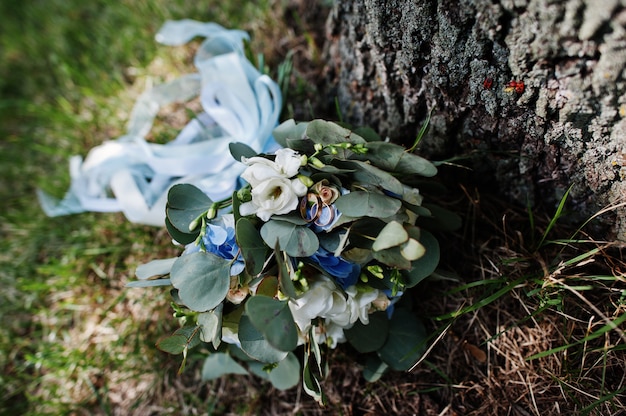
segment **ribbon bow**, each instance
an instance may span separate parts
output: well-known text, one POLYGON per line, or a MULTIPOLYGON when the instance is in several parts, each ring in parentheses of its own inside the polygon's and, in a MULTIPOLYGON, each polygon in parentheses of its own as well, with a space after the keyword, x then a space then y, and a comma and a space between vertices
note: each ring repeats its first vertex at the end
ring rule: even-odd
POLYGON ((130 222, 162 226, 165 220, 165 207, 168 189, 177 182, 194 184, 215 201, 229 197, 239 184, 239 176, 246 167, 231 157, 228 145, 232 142, 243 142, 258 152, 270 152, 278 147, 271 134, 278 121, 282 103, 280 88, 271 78, 260 73, 244 56, 243 40, 248 38, 248 33, 237 30, 228 30, 215 23, 203 23, 187 19, 178 21, 167 21, 156 35, 156 41, 168 45, 182 45, 198 35, 206 38, 195 55, 194 63, 199 73, 185 75, 171 82, 159 85, 141 95, 133 108, 126 135, 92 148, 84 160, 79 156, 70 157, 71 187, 61 201, 38 189, 38 197, 44 212, 51 217, 88 211, 103 212, 123 212, 130 222), (204 111, 186 125, 175 139, 163 145, 145 141, 160 107, 176 101, 186 101, 198 95, 204 111))

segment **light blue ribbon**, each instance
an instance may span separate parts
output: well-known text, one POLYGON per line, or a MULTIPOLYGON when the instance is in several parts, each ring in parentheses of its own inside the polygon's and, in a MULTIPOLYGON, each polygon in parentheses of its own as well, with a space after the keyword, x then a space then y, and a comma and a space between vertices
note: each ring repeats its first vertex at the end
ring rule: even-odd
POLYGON ((194 61, 198 73, 185 75, 171 82, 154 87, 140 96, 131 113, 126 135, 92 148, 84 160, 79 156, 70 157, 71 186, 63 199, 59 201, 38 189, 38 198, 46 215, 57 216, 88 211, 103 212, 123 212, 130 222, 162 226, 165 218, 165 205, 169 188, 176 183, 188 183, 196 185, 215 201, 229 197, 238 185, 239 177, 246 166, 231 158, 228 146, 229 142, 244 142, 258 152, 270 152, 278 147, 270 135, 278 120, 282 103, 280 89, 274 81, 259 72, 244 56, 243 40, 248 38, 247 33, 239 30, 228 30, 214 23, 204 23, 186 19, 166 22, 156 35, 156 41, 168 45, 182 45, 197 36, 206 37, 196 54, 194 61), (186 101, 199 96, 204 111, 186 125, 175 139, 163 145, 145 141, 160 107, 176 101, 186 101))

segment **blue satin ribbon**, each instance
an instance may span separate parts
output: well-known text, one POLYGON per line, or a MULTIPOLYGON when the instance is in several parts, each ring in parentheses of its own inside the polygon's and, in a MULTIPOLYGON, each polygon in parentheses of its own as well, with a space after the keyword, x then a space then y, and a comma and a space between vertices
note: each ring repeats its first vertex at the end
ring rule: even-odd
POLYGON ((204 23, 186 19, 166 22, 156 35, 156 41, 168 45, 182 45, 198 35, 206 38, 196 53, 194 61, 198 73, 185 75, 171 82, 154 87, 141 95, 133 108, 127 129, 127 134, 91 149, 84 160, 79 156, 70 157, 71 186, 63 199, 59 200, 38 189, 38 197, 44 212, 51 217, 88 211, 103 212, 123 212, 130 222, 160 226, 164 225, 167 193, 171 186, 178 183, 188 183, 196 185, 215 201, 229 197, 239 184, 239 177, 246 166, 231 157, 228 146, 229 142, 244 142, 258 152, 271 152, 278 147, 271 135, 280 115, 282 100, 279 86, 269 77, 260 73, 244 56, 243 40, 248 39, 247 33, 239 30, 228 30, 214 23, 204 23), (186 101, 199 96, 204 111, 186 125, 174 140, 162 145, 148 142, 144 137, 150 132, 155 117, 161 107, 176 101, 186 101))

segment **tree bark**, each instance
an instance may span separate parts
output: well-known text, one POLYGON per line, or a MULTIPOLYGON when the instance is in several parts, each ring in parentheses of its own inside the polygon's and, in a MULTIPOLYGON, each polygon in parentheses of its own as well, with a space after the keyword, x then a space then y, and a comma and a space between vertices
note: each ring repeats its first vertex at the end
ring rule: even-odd
MULTIPOLYGON (((432 112, 429 132, 420 144, 420 153, 434 159, 464 155, 476 178, 484 178, 503 195, 524 205, 544 203, 553 208, 571 185, 570 202, 582 219, 595 213, 603 206, 623 202, 626 194, 626 0, 412 0, 356 0, 335 2, 327 23, 326 59, 328 63, 329 96, 337 98, 343 119, 356 125, 369 125, 394 141, 405 144, 411 143, 428 113, 432 112), (523 92, 519 83, 506 87, 512 81, 523 82, 523 92)), ((626 240, 626 209, 618 208, 612 217, 603 219, 613 233, 608 237, 626 240)))

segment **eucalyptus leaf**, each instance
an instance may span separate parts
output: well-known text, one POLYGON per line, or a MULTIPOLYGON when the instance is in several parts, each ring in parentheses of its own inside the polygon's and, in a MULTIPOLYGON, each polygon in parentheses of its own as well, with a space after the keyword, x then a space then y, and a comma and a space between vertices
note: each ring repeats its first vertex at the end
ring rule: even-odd
POLYGON ((222 328, 222 321, 223 303, 222 303, 211 311, 200 313, 197 318, 197 324, 201 327, 200 338, 203 342, 212 343, 214 348, 218 348, 221 342, 222 328))
POLYGON ((157 276, 163 276, 169 274, 173 265, 177 258, 175 256, 174 258, 162 259, 153 260, 147 263, 138 266, 135 272, 136 277, 141 280, 145 280, 157 276))
POLYGON ((200 326, 186 326, 176 330, 173 334, 158 341, 156 345, 162 351, 175 355, 179 354, 198 345, 200 341, 200 326))
POLYGON ((230 142, 229 145, 229 149, 232 156, 237 162, 242 162, 242 157, 246 158, 250 158, 256 156, 257 156, 257 152, 252 148, 246 144, 241 142, 230 142))
POLYGON ((389 367, 386 363, 381 360, 378 356, 374 355, 369 355, 366 359, 365 365, 363 371, 363 375, 365 379, 369 382, 375 382, 379 380, 389 367))
POLYGON ((350 169, 355 170, 351 175, 354 180, 359 183, 366 184, 379 187, 398 195, 402 195, 404 190, 404 186, 401 181, 388 172, 366 162, 358 160, 352 160, 344 161, 337 159, 332 162, 335 167, 342 169, 350 169))
POLYGON ((409 235, 402 225, 396 221, 391 221, 380 232, 372 246, 372 250, 378 251, 401 245, 409 240, 409 235))
POLYGON ((228 374, 245 375, 249 373, 227 353, 216 352, 209 355, 204 362, 201 375, 203 381, 209 380, 213 380, 228 374))
POLYGON ((363 155, 355 155, 354 158, 371 162, 374 165, 386 171, 407 175, 418 175, 426 177, 431 177, 437 175, 437 169, 433 163, 423 158, 412 153, 407 152, 403 147, 392 143, 380 141, 367 143, 368 152, 363 155))
POLYGON ((256 291, 256 295, 261 295, 266 296, 271 298, 276 296, 278 291, 278 278, 275 276, 265 276, 261 281, 257 287, 256 291))
POLYGON ((325 120, 317 119, 310 122, 309 123, 306 129, 306 136, 316 143, 319 143, 324 145, 344 143, 350 143, 354 144, 363 143, 367 143, 364 139, 350 130, 340 126, 338 124, 325 120))
POLYGON ((189 184, 178 184, 169 189, 166 209, 166 215, 174 228, 183 233, 189 233, 194 230, 189 229, 190 224, 197 218, 209 209, 213 202, 210 198, 206 195, 197 187, 189 184))
POLYGON ((314 232, 307 227, 303 226, 299 226, 289 222, 276 220, 271 219, 262 226, 261 231, 261 236, 265 242, 270 247, 275 247, 277 243, 281 250, 285 251, 289 255, 293 257, 308 257, 315 253, 319 247, 319 242, 317 237, 314 232))
POLYGON ((178 290, 178 294, 183 303, 193 311, 202 312, 213 309, 225 299, 230 286, 230 262, 211 253, 198 252, 180 256, 173 265, 170 276, 172 284, 178 290))
POLYGON ((412 262, 410 271, 403 271, 404 280, 406 287, 412 287, 416 285, 435 271, 439 263, 440 257, 440 249, 438 241, 429 231, 421 230, 420 242, 425 249, 425 254, 420 258, 412 262))
POLYGON ((405 257, 402 253, 402 247, 393 247, 384 250, 372 251, 373 258, 386 265, 390 267, 395 268, 402 270, 409 270, 411 267, 411 261, 405 258, 405 257))
POLYGON ((389 328, 389 321, 386 312, 380 311, 369 314, 369 323, 366 325, 359 320, 350 328, 344 330, 344 334, 349 342, 358 352, 363 353, 374 352, 383 346, 386 341, 389 328))
POLYGON ((431 212, 432 217, 419 217, 416 224, 432 230, 453 231, 460 228, 462 224, 461 218, 455 213, 451 211, 434 204, 424 204, 423 206, 431 212))
POLYGON ((171 286, 171 279, 156 279, 154 280, 140 280, 128 282, 124 287, 131 288, 150 287, 167 286, 171 286))
POLYGON ((241 344, 241 348, 247 355, 256 360, 265 363, 276 363, 284 359, 288 353, 287 351, 281 351, 275 348, 265 339, 263 335, 252 323, 247 315, 242 315, 239 322, 238 338, 241 344))
POLYGON ((335 205, 338 210, 348 216, 353 217, 365 217, 386 218, 396 214, 402 205, 400 200, 374 192, 362 191, 355 191, 341 196, 336 200, 335 205))
POLYGON ((172 238, 172 239, 181 244, 185 245, 194 242, 197 238, 200 232, 200 230, 195 231, 191 233, 181 231, 174 227, 170 220, 166 216, 165 221, 166 227, 168 232, 172 238))
POLYGON ((254 326, 262 333, 264 338, 275 348, 282 351, 291 351, 296 348, 298 340, 298 333, 296 325, 287 301, 281 301, 265 296, 257 295, 250 298, 246 303, 245 308, 246 314, 254 326))
POLYGON ((378 350, 379 357, 394 370, 405 371, 411 368, 412 366, 424 353, 428 336, 422 323, 407 308, 396 308, 390 321, 388 338, 382 348, 378 350))
POLYGON ((283 147, 289 147, 286 139, 300 139, 304 136, 308 123, 309 122, 301 122, 297 123, 292 119, 290 119, 285 121, 275 128, 273 132, 273 136, 276 141, 283 147))
POLYGON ((245 261, 246 270, 250 275, 255 276, 259 274, 263 269, 264 264, 268 255, 269 248, 264 242, 259 232, 250 220, 244 217, 239 219, 236 224, 236 239, 245 261))
POLYGON ((369 142, 376 141, 380 141, 381 139, 380 135, 373 129, 371 127, 365 126, 361 126, 363 127, 358 127, 353 130, 353 132, 363 138, 367 141, 369 142))
POLYGON ((268 379, 277 390, 287 390, 297 385, 300 379, 300 363, 296 356, 290 352, 283 360, 278 363, 276 367, 268 371, 264 369, 265 366, 261 363, 250 363, 249 365, 251 372, 264 379, 268 379))

